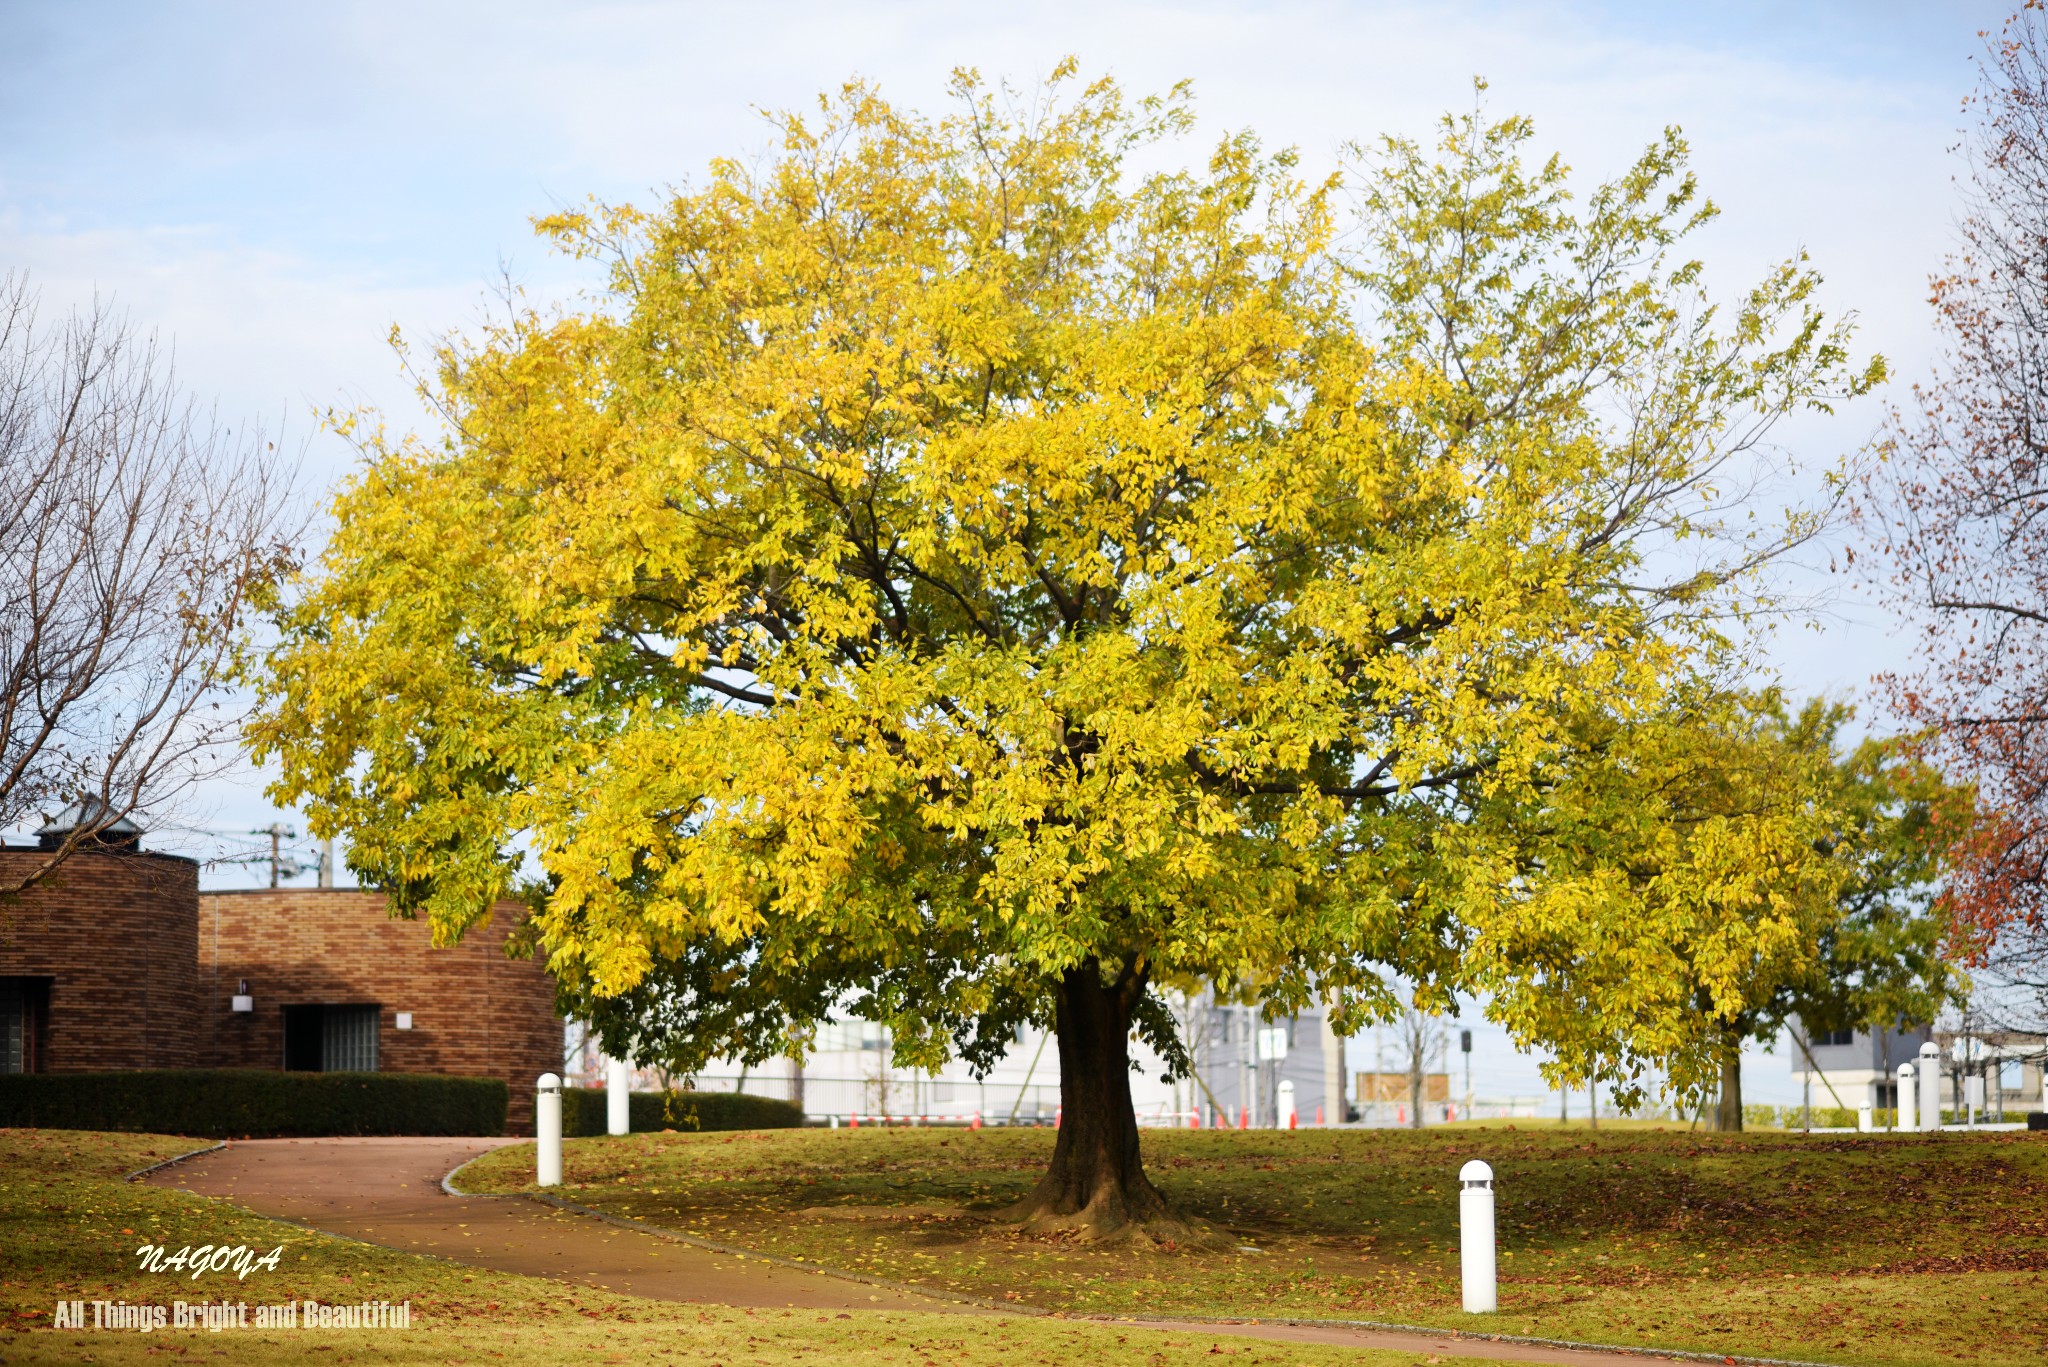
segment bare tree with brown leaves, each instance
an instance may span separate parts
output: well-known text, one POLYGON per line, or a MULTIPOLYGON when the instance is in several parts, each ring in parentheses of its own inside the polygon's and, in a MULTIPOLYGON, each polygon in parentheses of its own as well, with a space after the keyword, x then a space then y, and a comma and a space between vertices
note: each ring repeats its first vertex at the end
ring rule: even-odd
POLYGON ((1972 167, 1958 248, 1931 289, 1944 346, 1933 380, 1915 388, 1915 412, 1897 417, 1889 458, 1870 472, 1861 506, 1862 519, 1887 555, 1891 595, 1922 630, 1919 666, 1887 679, 1897 709, 1928 729, 1934 757, 1949 772, 1976 780, 1987 816, 1967 838, 1946 896, 1959 949, 1978 961, 2003 939, 2048 932, 2048 575, 2048 20, 2035 0, 1988 39, 1975 95, 1976 128, 1964 145, 1972 167))
POLYGON ((45 324, 26 277, 0 274, 0 755, 0 830, 18 827, 55 808, 75 808, 78 819, 34 861, 12 861, 0 885, 0 901, 47 879, 66 858, 127 818, 164 812, 233 759, 239 718, 228 688, 235 649, 255 593, 290 562, 294 532, 290 478, 262 437, 233 433, 178 389, 169 353, 103 305, 45 324))

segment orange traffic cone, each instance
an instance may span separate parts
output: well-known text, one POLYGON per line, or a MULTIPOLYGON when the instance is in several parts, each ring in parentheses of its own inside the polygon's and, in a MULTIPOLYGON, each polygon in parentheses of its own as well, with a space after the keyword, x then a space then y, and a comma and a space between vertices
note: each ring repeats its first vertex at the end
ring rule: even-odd
POLYGON ((978 1111, 972 1118, 969 1127, 972 1130, 979 1130, 982 1126, 982 1117, 978 1111))
POLYGON ((1315 1123, 1317 1127, 1323 1127, 1325 1123, 1324 1114, 1324 1109, 1320 1104, 1316 1111, 1316 1116, 1315 1123))
POLYGON ((850 1128, 859 1128, 860 1120, 858 1113, 855 1113, 850 1116, 850 1128))
POLYGON ((1249 1114, 1248 1105, 1241 1108, 1238 1128, 1246 1131, 1249 1127, 1249 1114))

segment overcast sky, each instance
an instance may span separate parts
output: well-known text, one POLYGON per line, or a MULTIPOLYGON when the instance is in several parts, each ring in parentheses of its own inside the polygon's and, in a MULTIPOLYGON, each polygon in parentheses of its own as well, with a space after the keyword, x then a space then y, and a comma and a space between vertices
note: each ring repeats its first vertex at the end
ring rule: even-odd
MULTIPOLYGON (((1722 219, 1694 243, 1714 282, 1732 294, 1774 261, 1804 248, 1827 278, 1826 303, 1861 314, 1863 342, 1914 378, 1931 363, 1925 283, 1953 238, 1957 141, 1982 31, 2003 21, 2006 4, 1471 4, 953 4, 126 4, 0 0, 0 269, 29 269, 50 310, 111 296, 139 323, 175 339, 183 379, 230 414, 286 431, 316 489, 348 467, 349 452, 316 431, 312 414, 335 403, 379 405, 401 426, 421 421, 385 340, 393 325, 421 338, 470 326, 502 266, 540 298, 567 296, 593 282, 581 268, 547 256, 530 234, 529 216, 586 196, 631 201, 701 174, 711 157, 762 151, 770 140, 758 110, 798 105, 858 74, 900 102, 936 109, 953 67, 1030 84, 1067 54, 1143 93, 1191 77, 1205 126, 1190 156, 1221 130, 1247 127, 1326 166, 1344 141, 1427 132, 1444 110, 1469 108, 1480 75, 1491 110, 1533 115, 1541 148, 1558 150, 1586 182, 1618 170, 1666 125, 1681 125, 1722 219)), ((1850 592, 1812 624, 1780 632, 1769 653, 1796 690, 1859 694, 1874 671, 1896 664, 1894 629, 1850 592)), ((1821 461, 1868 442, 1882 415, 1875 401, 1788 433, 1804 458, 1821 461)), ((192 824, 243 832, 274 817, 255 777, 213 789, 192 824)), ((152 842, 212 855, 231 845, 168 835, 152 842)), ((208 871, 210 886, 246 882, 254 871, 225 865, 208 871)))

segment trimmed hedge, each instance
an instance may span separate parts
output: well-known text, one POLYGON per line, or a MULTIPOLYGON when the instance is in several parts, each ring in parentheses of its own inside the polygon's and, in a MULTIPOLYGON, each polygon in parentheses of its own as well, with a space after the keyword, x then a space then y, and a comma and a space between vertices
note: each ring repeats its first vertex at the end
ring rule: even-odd
POLYGON ((357 1135, 499 1135, 505 1131, 508 1087, 502 1079, 390 1073, 294 1072, 247 1070, 154 1070, 130 1072, 0 1075, 0 1123, 25 1127, 165 1133, 207 1138, 311 1137, 357 1135))
MULTIPOLYGON (((1788 1130, 1798 1130, 1804 1127, 1806 1112, 1801 1105, 1744 1105, 1745 1126, 1781 1127, 1788 1130)), ((1811 1108, 1811 1125, 1822 1128, 1855 1128, 1859 1116, 1855 1110, 1817 1104, 1811 1108)), ((1880 1130, 1887 1129, 1896 1124, 1897 1111, 1887 1108, 1875 1108, 1872 1113, 1873 1128, 1880 1130)))
MULTIPOLYGON (((1781 1106, 1759 1105, 1744 1107, 1745 1125, 1781 1126, 1789 1131, 1802 1128, 1803 1109, 1799 1105, 1781 1106)), ((1817 1105, 1811 1111, 1811 1124, 1818 1128, 1853 1129, 1858 1123, 1857 1111, 1838 1107, 1817 1105)), ((1872 1112, 1873 1130, 1890 1130, 1897 1122, 1897 1110, 1876 1107, 1872 1112)), ((2030 1129, 2048 1129, 2048 1113, 2038 1112, 2024 1115, 2008 1109, 2007 1116, 2012 1120, 2025 1119, 2030 1129)), ((1943 1125, 1965 1126, 1968 1113, 1944 1107, 1940 1112, 1943 1125)), ((1980 1122, 1986 1120, 1987 1112, 1980 1110, 1977 1117, 1980 1122)))
MULTIPOLYGON (((629 1122, 632 1132, 733 1130, 795 1128, 804 1124, 802 1111, 791 1102, 748 1094, 684 1089, 665 1093, 653 1092, 632 1093, 629 1098, 629 1122)), ((565 1088, 563 1114, 564 1134, 584 1137, 605 1135, 607 1127, 607 1094, 603 1089, 565 1088)))

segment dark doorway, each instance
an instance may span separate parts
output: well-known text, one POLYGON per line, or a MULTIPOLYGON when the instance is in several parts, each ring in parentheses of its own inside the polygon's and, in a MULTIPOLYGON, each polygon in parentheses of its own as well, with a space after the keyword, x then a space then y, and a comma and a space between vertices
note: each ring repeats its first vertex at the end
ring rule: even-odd
POLYGON ((315 1005, 284 1006, 284 1068, 288 1071, 319 1071, 321 1067, 320 1031, 322 1007, 315 1005))
POLYGON ((284 1007, 284 1068, 289 1071, 376 1071, 378 1067, 378 1023, 381 1009, 375 1005, 318 1005, 289 1005, 284 1007))
POLYGON ((46 977, 0 977, 0 1074, 38 1073, 45 1070, 51 979, 46 977))

